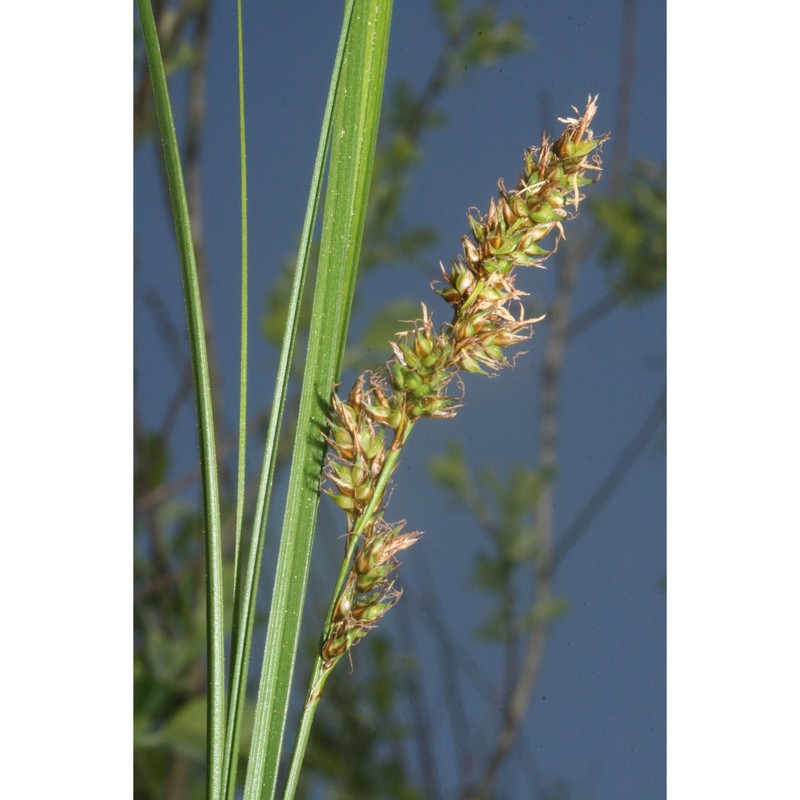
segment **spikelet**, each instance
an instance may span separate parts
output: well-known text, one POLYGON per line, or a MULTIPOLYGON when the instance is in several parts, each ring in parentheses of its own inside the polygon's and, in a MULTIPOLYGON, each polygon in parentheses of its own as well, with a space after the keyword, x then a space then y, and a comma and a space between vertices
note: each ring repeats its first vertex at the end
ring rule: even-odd
POLYGON ((324 670, 328 670, 389 611, 402 595, 391 576, 398 565, 396 554, 417 542, 420 532, 402 533, 402 526, 384 522, 384 492, 397 458, 387 459, 387 454, 400 451, 412 427, 421 417, 446 418, 454 416, 460 401, 447 390, 460 371, 492 375, 509 364, 503 349, 531 338, 536 319, 525 318, 520 300, 526 294, 516 288, 516 267, 541 267, 564 234, 562 224, 575 216, 581 199, 580 188, 599 179, 601 163, 596 150, 608 136, 595 138, 589 126, 596 112, 596 98, 589 97, 584 113, 560 120, 566 128, 554 143, 545 135, 540 146, 524 151, 524 169, 515 189, 508 191, 500 179, 498 200, 491 199, 486 216, 471 208, 467 215, 471 236, 462 236, 462 251, 451 263, 449 272, 440 264, 443 282, 435 292, 452 307, 453 317, 437 331, 424 303, 420 320, 390 343, 394 355, 380 373, 360 376, 345 402, 333 395, 329 423, 329 452, 325 474, 328 494, 347 514, 349 572, 334 607, 321 647, 324 670), (549 251, 540 243, 553 231, 556 235, 549 251))

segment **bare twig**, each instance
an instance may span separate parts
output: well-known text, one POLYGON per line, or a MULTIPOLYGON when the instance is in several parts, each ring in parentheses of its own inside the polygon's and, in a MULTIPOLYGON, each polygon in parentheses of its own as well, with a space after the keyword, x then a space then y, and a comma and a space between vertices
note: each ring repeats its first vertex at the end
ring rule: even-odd
POLYGON ((550 569, 554 572, 600 510, 613 494, 645 448, 650 442, 655 432, 664 420, 666 411, 666 387, 665 385, 645 419, 628 444, 619 456, 614 466, 573 522, 561 536, 553 549, 550 569))
MULTIPOLYGON (((419 606, 419 612, 411 615, 426 626, 438 653, 438 664, 440 669, 442 689, 446 699, 445 707, 450 719, 450 726, 455 735, 451 736, 458 761, 465 768, 469 760, 466 743, 466 735, 470 730, 461 680, 462 672, 471 673, 473 684, 490 705, 494 694, 489 677, 473 659, 467 648, 460 647, 444 621, 444 615, 437 595, 429 590, 418 593, 408 581, 406 583, 410 600, 419 606)), ((419 563, 424 574, 423 583, 427 586, 434 585, 426 562, 423 558, 419 563)))
MULTIPOLYGON (((558 445, 558 409, 560 377, 566 347, 570 337, 569 314, 580 265, 596 244, 601 232, 596 223, 573 245, 560 269, 556 296, 548 316, 551 327, 551 335, 543 358, 539 432, 540 436, 539 469, 551 473, 557 465, 558 445)), ((507 699, 501 711, 501 725, 493 748, 477 781, 461 790, 464 800, 486 800, 498 777, 500 769, 515 741, 530 704, 542 663, 548 628, 546 621, 535 621, 529 633, 517 682, 506 695, 507 699)), ((636 0, 625 0, 621 66, 617 100, 617 118, 614 130, 618 145, 611 182, 612 192, 618 191, 627 148, 630 110, 631 83, 634 76, 636 0)), ((542 489, 536 511, 537 542, 541 548, 541 554, 534 564, 534 593, 532 609, 544 607, 551 600, 554 569, 554 548, 553 487, 547 483, 542 489)), ((603 483, 612 491, 620 482, 616 477, 611 484, 603 483)))
MULTIPOLYGON (((559 269, 558 290, 548 317, 551 324, 551 335, 544 354, 540 408, 540 438, 539 469, 552 472, 557 462, 557 415, 561 368, 567 341, 569 309, 580 266, 588 248, 587 236, 570 251, 570 256, 559 269)), ((543 658, 548 626, 543 621, 534 623, 529 634, 516 684, 509 691, 502 709, 500 731, 481 775, 474 785, 463 790, 461 795, 467 800, 482 800, 488 796, 498 777, 499 771, 515 740, 527 711, 543 658)), ((545 605, 552 597, 552 572, 550 562, 553 537, 553 491, 550 483, 542 487, 536 515, 537 540, 542 553, 534 565, 534 607, 545 605)))
POLYGON ((578 334, 582 333, 605 317, 619 306, 619 301, 614 294, 608 294, 573 319, 569 325, 567 334, 570 339, 574 339, 578 334))
MULTIPOLYGON (((436 767, 436 750, 429 734, 436 729, 429 715, 428 710, 430 706, 425 697, 425 681, 420 681, 415 673, 409 678, 411 694, 410 708, 416 735, 414 739, 416 744, 424 795, 429 800, 437 800, 443 796, 438 781, 438 771, 436 767)), ((397 621, 401 636, 405 641, 404 648, 409 652, 420 652, 415 642, 412 617, 408 615, 398 615, 397 621)))

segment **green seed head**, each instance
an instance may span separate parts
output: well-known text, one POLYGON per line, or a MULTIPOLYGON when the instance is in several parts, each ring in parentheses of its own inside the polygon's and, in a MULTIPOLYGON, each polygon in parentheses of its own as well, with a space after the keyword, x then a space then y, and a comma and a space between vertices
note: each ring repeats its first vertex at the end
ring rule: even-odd
POLYGON ((418 331, 415 337, 414 345, 417 356, 423 360, 430 355, 434 347, 434 340, 422 331, 418 331))
POLYGON ((480 252, 473 242, 466 236, 462 236, 462 245, 466 261, 474 268, 480 263, 481 259, 480 252))
POLYGON ((461 297, 465 298, 469 296, 475 285, 476 280, 474 274, 463 265, 458 262, 453 262, 453 284, 461 297))
POLYGON ((395 564, 385 564, 376 567, 369 571, 358 575, 355 586, 357 592, 362 593, 367 593, 375 590, 383 583, 388 574, 394 570, 396 566, 395 564))
POLYGON ((567 127, 555 143, 544 137, 540 146, 525 150, 523 175, 513 190, 506 190, 502 180, 498 182, 499 198, 491 200, 485 219, 476 208, 467 213, 470 234, 461 238, 462 254, 451 262, 449 274, 440 263, 443 285, 435 291, 451 306, 453 317, 436 332, 426 307, 413 329, 390 343, 394 354, 382 373, 360 376, 344 403, 333 395, 328 441, 331 446, 326 474, 333 488, 324 489, 347 514, 349 533, 359 530, 359 546, 349 570, 345 591, 340 596, 322 652, 326 670, 373 627, 400 598, 389 577, 398 564, 396 554, 415 543, 419 533, 401 533, 402 525, 392 529, 383 519, 383 505, 390 472, 414 422, 421 417, 451 418, 458 408, 457 399, 448 395, 448 386, 461 370, 482 375, 508 365, 503 349, 530 338, 536 319, 525 319, 520 304, 525 293, 515 288, 516 266, 539 266, 550 253, 539 244, 549 234, 563 235, 562 223, 572 218, 566 207, 580 202, 579 188, 593 181, 600 168, 599 158, 591 155, 605 137, 595 140, 589 126, 597 107, 591 97, 582 116, 562 120, 567 127), (384 442, 386 428, 391 429, 390 441, 384 442))

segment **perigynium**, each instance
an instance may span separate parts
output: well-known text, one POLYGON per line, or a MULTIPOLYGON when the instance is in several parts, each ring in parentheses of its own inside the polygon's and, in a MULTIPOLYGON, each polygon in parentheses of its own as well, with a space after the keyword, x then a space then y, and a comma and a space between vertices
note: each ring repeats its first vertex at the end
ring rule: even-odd
POLYGON ((384 519, 386 490, 402 449, 414 425, 422 418, 446 418, 455 416, 463 391, 455 396, 449 389, 461 371, 491 375, 510 364, 503 350, 530 338, 538 318, 526 318, 520 300, 526 293, 516 288, 517 267, 542 267, 564 234, 562 224, 575 216, 582 198, 579 188, 600 179, 601 163, 597 150, 607 136, 595 138, 589 126, 596 112, 596 98, 589 98, 583 115, 559 120, 566 126, 555 142, 544 136, 541 145, 525 151, 523 172, 514 190, 507 191, 502 180, 498 182, 499 198, 491 200, 486 215, 473 208, 467 213, 471 236, 462 236, 462 253, 451 262, 449 271, 440 265, 444 284, 434 291, 452 307, 453 318, 437 330, 426 306, 411 330, 396 335, 391 359, 380 372, 360 375, 346 399, 332 397, 328 437, 329 451, 325 474, 328 494, 347 515, 347 549, 321 643, 322 680, 352 645, 365 636, 401 597, 393 578, 398 553, 418 541, 420 532, 403 532, 403 523, 389 523, 384 519), (549 251, 539 243, 555 230, 555 238, 549 251))

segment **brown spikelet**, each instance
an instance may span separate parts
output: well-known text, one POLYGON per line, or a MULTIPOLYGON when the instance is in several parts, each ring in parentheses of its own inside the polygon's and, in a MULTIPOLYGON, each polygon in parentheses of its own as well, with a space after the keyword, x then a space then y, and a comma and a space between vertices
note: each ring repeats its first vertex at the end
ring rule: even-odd
POLYGON ((563 224, 576 215, 582 196, 579 189, 600 179, 601 165, 597 150, 607 136, 594 138, 590 126, 597 110, 596 98, 589 97, 584 112, 560 120, 566 127, 555 142, 544 136, 540 146, 525 150, 523 171, 514 190, 507 190, 502 179, 498 181, 498 199, 491 198, 485 217, 474 207, 467 215, 471 235, 462 236, 460 254, 451 262, 449 271, 440 263, 442 282, 435 292, 451 306, 452 319, 437 330, 426 306, 422 304, 422 317, 390 343, 394 355, 381 372, 361 375, 345 401, 332 397, 328 436, 327 492, 347 514, 349 570, 331 614, 320 650, 326 671, 373 627, 401 597, 391 577, 398 565, 396 555, 419 540, 419 532, 401 533, 402 525, 392 526, 383 520, 385 490, 398 455, 413 425, 422 417, 449 418, 455 415, 460 398, 451 396, 447 387, 463 371, 490 375, 510 364, 503 351, 530 338, 537 319, 525 318, 521 300, 526 294, 515 287, 518 267, 541 267, 563 236, 563 224), (548 250, 540 243, 553 232, 555 237, 548 250))

